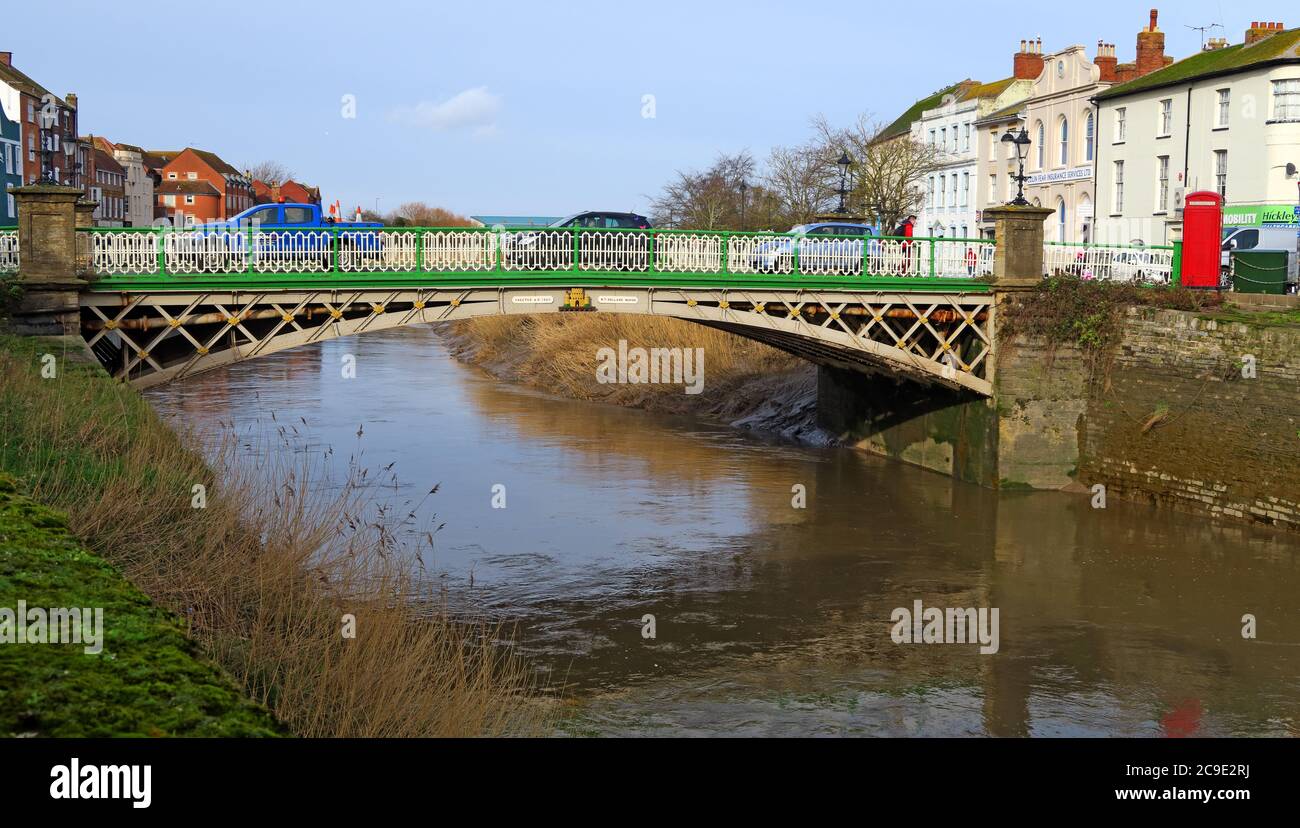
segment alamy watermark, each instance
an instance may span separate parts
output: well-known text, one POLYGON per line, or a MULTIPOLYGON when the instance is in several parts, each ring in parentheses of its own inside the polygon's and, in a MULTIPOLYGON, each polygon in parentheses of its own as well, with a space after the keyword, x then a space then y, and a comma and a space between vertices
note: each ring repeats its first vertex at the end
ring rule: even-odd
POLYGON ((905 607, 895 608, 891 614, 892 629, 891 638, 896 644, 980 644, 980 654, 996 654, 999 649, 999 608, 954 608, 924 607, 922 601, 917 599, 910 610, 905 607))
POLYGON ((699 395, 704 389, 704 351, 702 347, 691 348, 629 347, 626 340, 619 339, 618 348, 602 347, 597 352, 596 378, 599 384, 682 384, 687 395, 699 395))
POLYGON ((54 608, 28 607, 26 601, 18 600, 16 608, 0 607, 0 644, 82 644, 85 654, 96 655, 103 650, 103 608, 54 608))

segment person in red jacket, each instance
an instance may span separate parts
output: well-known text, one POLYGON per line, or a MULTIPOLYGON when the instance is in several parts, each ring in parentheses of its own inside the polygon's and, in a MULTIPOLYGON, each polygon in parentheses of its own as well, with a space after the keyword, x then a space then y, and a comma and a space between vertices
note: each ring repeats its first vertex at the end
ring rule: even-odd
MULTIPOLYGON (((909 215, 893 232, 893 236, 911 240, 914 235, 914 226, 916 219, 916 215, 909 215)), ((901 245, 903 253, 903 268, 905 274, 913 270, 912 252, 913 242, 904 240, 901 245)))

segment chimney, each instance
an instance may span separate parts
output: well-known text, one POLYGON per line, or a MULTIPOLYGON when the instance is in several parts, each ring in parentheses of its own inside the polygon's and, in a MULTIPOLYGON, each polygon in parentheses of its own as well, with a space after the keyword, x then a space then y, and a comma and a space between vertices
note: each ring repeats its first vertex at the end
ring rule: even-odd
POLYGON ((1265 39, 1285 29, 1281 22, 1252 22, 1251 26, 1247 31, 1245 37, 1245 45, 1249 46, 1265 39))
POLYGON ((1019 52, 1015 54, 1013 62, 1013 74, 1016 79, 1029 80, 1036 80, 1041 74, 1044 68, 1044 61, 1041 51, 1041 38, 1037 40, 1022 40, 1019 52))
POLYGON ((8 51, 0 51, 0 64, 8 66, 12 66, 12 52, 8 51))
POLYGON ((1109 44, 1102 41, 1098 41, 1097 55, 1094 61, 1100 72, 1099 82, 1110 83, 1116 83, 1118 79, 1118 61, 1114 44, 1109 44))
POLYGON ((1228 47, 1228 42, 1226 38, 1218 37, 1216 38, 1210 38, 1206 43, 1204 47, 1204 51, 1216 51, 1228 47))
POLYGON ((70 92, 65 95, 64 99, 69 109, 76 111, 78 103, 77 95, 75 93, 70 92))
POLYGON ((1150 13, 1150 26, 1137 34, 1137 44, 1136 77, 1141 77, 1163 68, 1169 64, 1164 53, 1165 45, 1165 35, 1158 27, 1158 9, 1152 9, 1150 13))

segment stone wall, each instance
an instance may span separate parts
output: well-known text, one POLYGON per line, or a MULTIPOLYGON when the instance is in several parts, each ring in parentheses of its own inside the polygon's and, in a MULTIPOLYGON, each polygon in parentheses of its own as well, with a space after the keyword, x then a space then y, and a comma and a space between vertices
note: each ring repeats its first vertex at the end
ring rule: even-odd
POLYGON ((1084 355, 1075 347, 1050 348, 1042 341, 999 342, 993 402, 828 368, 819 369, 818 418, 823 427, 857 447, 987 486, 1085 491, 1102 483, 1108 495, 1206 515, 1261 522, 1300 530, 1300 327, 1265 315, 1201 317, 1193 312, 1130 309, 1122 342, 1109 366, 1100 367, 1092 379, 1084 355), (1254 356, 1255 378, 1242 377, 1245 356, 1254 356))
POLYGON ((1268 324, 1268 317, 1208 320, 1193 313, 1131 309, 1122 344, 1109 371, 1108 386, 1096 389, 1090 396, 1082 429, 1080 482, 1106 484, 1109 493, 1184 510, 1300 528, 1300 325, 1268 324), (1255 378, 1242 377, 1245 356, 1254 356, 1255 378))

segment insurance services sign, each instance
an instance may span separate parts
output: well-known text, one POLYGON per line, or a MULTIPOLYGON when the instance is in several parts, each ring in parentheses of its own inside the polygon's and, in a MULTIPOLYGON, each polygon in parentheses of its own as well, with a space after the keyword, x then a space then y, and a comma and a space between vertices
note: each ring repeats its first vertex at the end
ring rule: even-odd
POLYGON ((1037 173, 1027 176, 1026 184, 1032 186, 1088 180, 1092 178, 1092 166, 1084 166, 1070 169, 1037 173))

